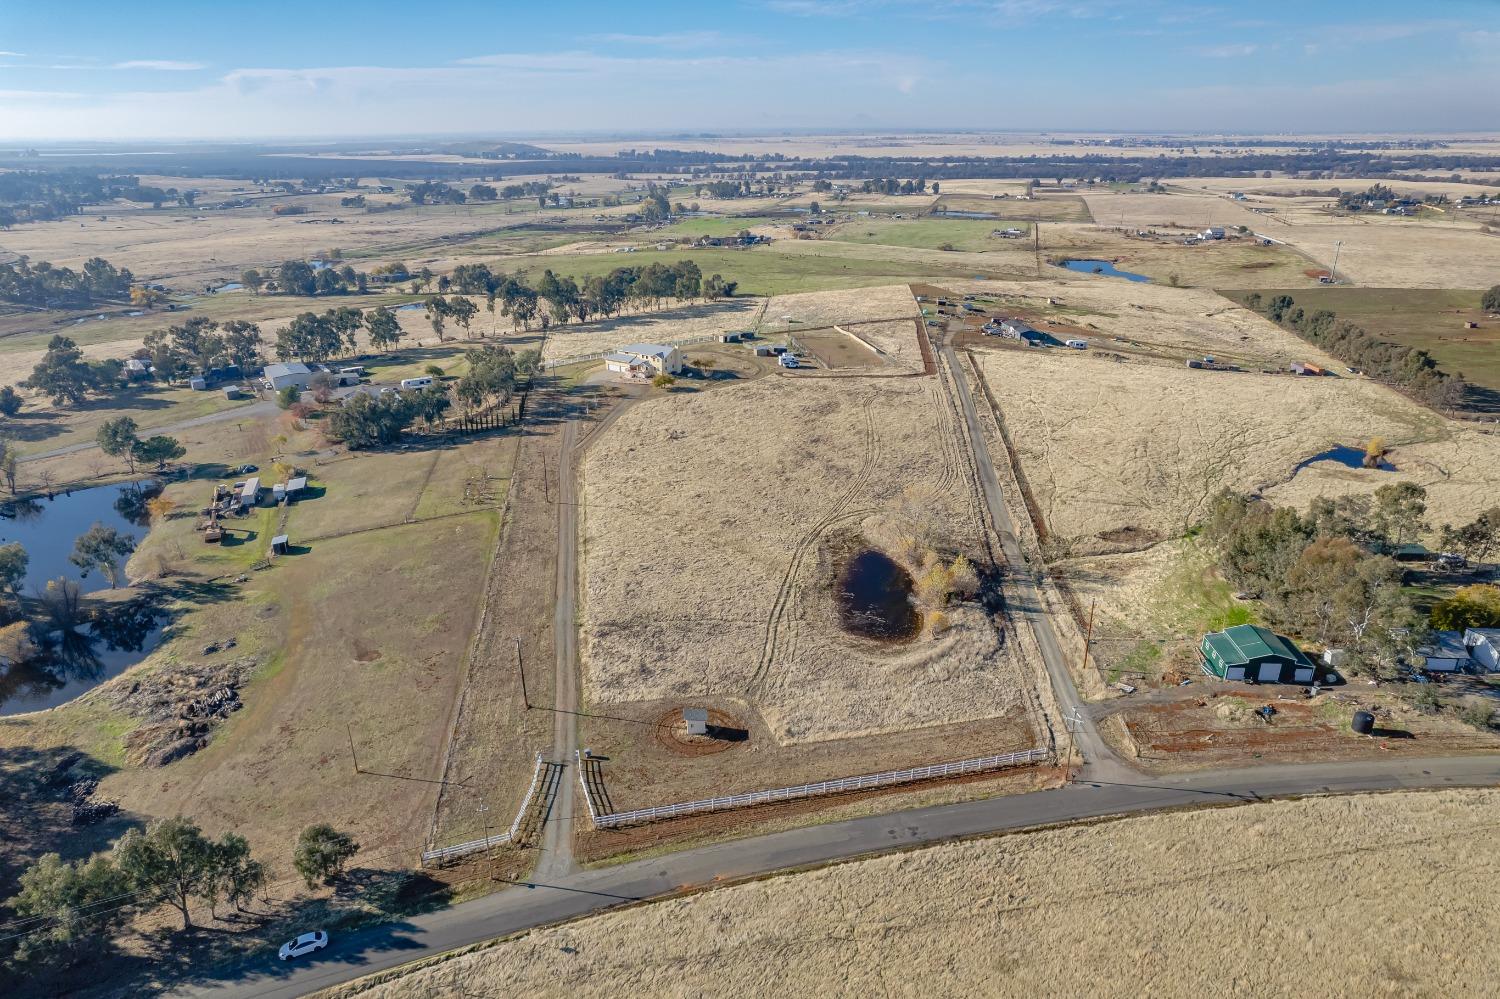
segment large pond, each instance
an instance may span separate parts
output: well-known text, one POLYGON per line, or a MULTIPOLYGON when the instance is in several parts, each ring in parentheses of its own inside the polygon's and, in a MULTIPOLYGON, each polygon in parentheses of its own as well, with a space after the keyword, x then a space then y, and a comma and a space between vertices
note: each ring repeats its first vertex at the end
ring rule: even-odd
POLYGON ((1135 282, 1151 282, 1147 276, 1117 269, 1111 261, 1095 259, 1069 259, 1061 262, 1061 266, 1074 271, 1120 278, 1135 282))
POLYGON ((845 630, 862 637, 888 641, 907 639, 916 635, 921 627, 921 616, 911 602, 913 579, 903 568, 883 553, 873 549, 859 552, 850 558, 838 582, 837 593, 841 622, 845 630))
MULTIPOLYGON (((1293 475, 1314 464, 1321 462, 1333 462, 1352 469, 1361 469, 1372 466, 1365 465, 1366 455, 1365 449, 1341 445, 1337 445, 1299 463, 1293 470, 1293 475)), ((1394 471, 1396 466, 1382 458, 1373 467, 1383 471, 1394 471)))
MULTIPOLYGON (((41 654, 20 664, 0 660, 0 716, 48 708, 68 701, 141 660, 159 641, 165 616, 158 607, 140 599, 112 604, 94 613, 74 614, 64 601, 39 600, 32 611, 34 637, 41 644, 41 654)), ((86 575, 68 560, 77 537, 99 522, 139 541, 146 535, 149 519, 144 503, 153 495, 151 482, 76 490, 45 499, 0 503, 0 545, 20 542, 30 559, 20 590, 29 599, 45 593, 49 581, 63 579, 76 583, 82 594, 108 589, 108 583, 96 570, 86 575)))

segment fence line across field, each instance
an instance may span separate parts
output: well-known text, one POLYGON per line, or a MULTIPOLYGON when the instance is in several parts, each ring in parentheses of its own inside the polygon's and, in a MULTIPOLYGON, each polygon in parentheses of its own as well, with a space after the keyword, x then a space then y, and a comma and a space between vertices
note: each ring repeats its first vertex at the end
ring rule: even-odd
POLYGON ((435 862, 443 862, 457 857, 507 844, 513 841, 528 811, 545 768, 545 764, 540 752, 535 757, 535 766, 533 778, 516 816, 508 830, 494 835, 421 853, 421 860, 424 865, 435 862))
POLYGON ((580 779, 592 823, 597 828, 609 828, 682 816, 889 786, 936 778, 961 776, 1033 763, 1051 757, 1050 749, 1035 748, 1029 750, 836 779, 788 787, 638 809, 613 813, 600 813, 596 808, 587 783, 583 778, 581 754, 579 758, 580 779))

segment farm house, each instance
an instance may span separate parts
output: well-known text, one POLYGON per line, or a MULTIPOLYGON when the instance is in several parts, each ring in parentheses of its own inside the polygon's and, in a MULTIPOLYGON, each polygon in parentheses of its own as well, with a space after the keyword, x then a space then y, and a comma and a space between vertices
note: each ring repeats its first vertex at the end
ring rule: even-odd
POLYGON ((1200 646, 1203 672, 1227 680, 1248 680, 1265 683, 1312 683, 1315 671, 1313 663, 1289 641, 1261 627, 1252 625, 1238 625, 1225 630, 1205 635, 1200 646))
POLYGON ((606 356, 606 369, 611 372, 637 378, 649 378, 659 374, 678 374, 683 366, 681 353, 675 346, 654 344, 632 344, 622 347, 617 351, 606 356))

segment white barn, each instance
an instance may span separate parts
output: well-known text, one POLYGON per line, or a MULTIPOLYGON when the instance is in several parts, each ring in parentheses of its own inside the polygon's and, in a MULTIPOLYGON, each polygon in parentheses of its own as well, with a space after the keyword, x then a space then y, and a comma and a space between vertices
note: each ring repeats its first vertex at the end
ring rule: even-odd
POLYGON ((266 365, 263 372, 263 380, 266 387, 274 391, 278 391, 289 386, 296 386, 299 390, 308 388, 312 378, 317 372, 306 364, 297 362, 275 363, 266 365))

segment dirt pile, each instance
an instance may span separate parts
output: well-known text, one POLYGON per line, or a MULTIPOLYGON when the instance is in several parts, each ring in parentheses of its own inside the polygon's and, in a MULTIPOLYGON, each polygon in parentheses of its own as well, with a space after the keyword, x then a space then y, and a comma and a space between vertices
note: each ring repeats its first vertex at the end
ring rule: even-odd
POLYGON ((223 662, 165 666, 129 682, 104 688, 108 701, 143 723, 124 738, 127 760, 135 766, 162 767, 206 747, 214 728, 242 705, 238 690, 259 665, 255 658, 242 658, 223 662))

